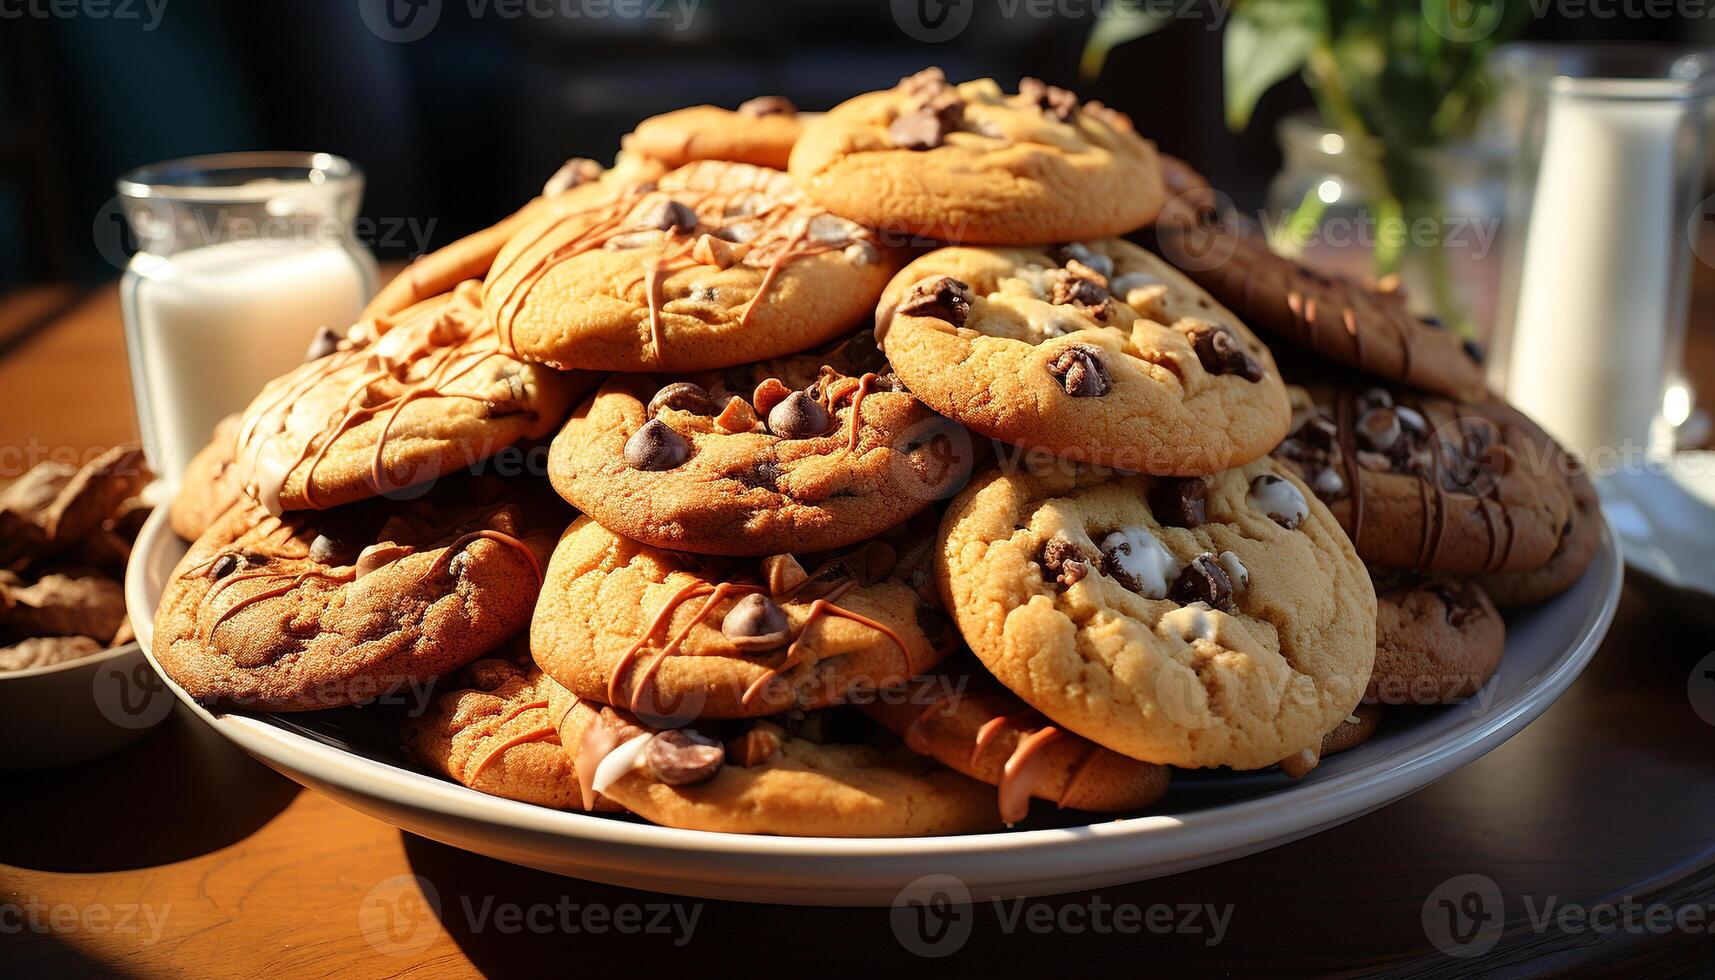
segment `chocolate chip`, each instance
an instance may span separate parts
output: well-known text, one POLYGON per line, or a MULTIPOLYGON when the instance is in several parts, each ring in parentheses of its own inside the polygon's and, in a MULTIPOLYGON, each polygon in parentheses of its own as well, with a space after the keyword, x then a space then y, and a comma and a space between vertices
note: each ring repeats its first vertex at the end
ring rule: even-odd
POLYGON ((697 785, 711 780, 718 774, 725 762, 725 749, 721 742, 689 729, 678 729, 661 732, 652 737, 644 749, 644 760, 649 773, 662 783, 677 786, 697 785))
POLYGON ((1206 522, 1208 485, 1201 477, 1182 478, 1162 477, 1153 481, 1147 494, 1147 501, 1157 522, 1164 526, 1194 528, 1206 522))
POLYGON ((211 566, 209 574, 212 579, 218 581, 237 571, 241 563, 239 556, 228 552, 218 557, 211 566))
POLYGON ((1394 410, 1387 408, 1375 408, 1367 411, 1357 419, 1356 434, 1359 440, 1369 449, 1379 452, 1388 452, 1400 438, 1402 429, 1399 417, 1394 410))
POLYGON ((1112 383, 1101 349, 1089 345, 1079 344, 1063 350, 1047 364, 1047 371, 1058 380, 1067 394, 1075 398, 1104 396, 1112 389, 1112 383))
POLYGON ((765 460, 735 474, 732 477, 748 489, 763 489, 771 493, 778 492, 778 479, 782 474, 777 463, 765 460))
POLYGON ((899 314, 940 319, 957 327, 963 327, 969 315, 973 297, 970 287, 964 282, 948 276, 943 276, 923 280, 914 285, 896 310, 899 314))
POLYGON ((320 326, 306 351, 304 358, 305 363, 313 362, 334 353, 338 348, 340 336, 327 326, 320 326))
POLYGON ((1021 79, 1019 86, 1019 93, 1024 99, 1038 108, 1051 117, 1061 122, 1070 122, 1078 107, 1077 95, 1068 90, 1049 85, 1037 78, 1027 76, 1021 79))
POLYGON ((668 199, 660 205, 647 221, 647 227, 669 232, 675 231, 690 232, 698 226, 698 219, 694 211, 683 203, 668 199))
POLYGON ((1246 351, 1237 335, 1227 326, 1197 323, 1185 332, 1204 370, 1213 375, 1235 374, 1250 382, 1260 382, 1265 375, 1261 364, 1246 351))
POLYGON ((962 103, 954 102, 949 106, 935 107, 927 105, 909 110, 895 117, 888 127, 889 140, 894 146, 914 151, 925 151, 944 145, 947 133, 955 129, 962 118, 962 103))
POLYGON ((596 160, 580 157, 574 157, 567 160, 546 182, 543 189, 544 196, 553 196, 598 179, 603 172, 603 167, 596 160))
POLYGON ((1109 290, 1096 280, 1074 275, 1062 275, 1054 280, 1050 298, 1052 303, 1059 305, 1071 305, 1099 320, 1107 319, 1111 305, 1109 290))
POLYGON ((831 419, 829 413, 821 404, 805 392, 797 390, 774 406, 767 415, 768 427, 773 434, 788 439, 804 439, 822 435, 829 430, 831 419))
POLYGON ((741 652, 751 653, 777 649, 790 639, 790 623, 783 609, 769 597, 752 593, 740 599, 723 619, 721 629, 724 636, 741 652))
POLYGON ((1063 587, 1072 586, 1087 576, 1092 558, 1070 539, 1057 534, 1045 543, 1039 560, 1046 577, 1063 587))
POLYGON ((775 115, 796 115, 798 111, 794 103, 782 96, 772 95, 753 98, 741 104, 736 111, 740 114, 757 118, 775 115))
POLYGON ((712 416, 717 413, 714 403, 707 391, 699 385, 687 382, 676 382, 661 388, 650 400, 647 407, 647 415, 652 419, 667 409, 687 412, 701 416, 712 416))
POLYGON ((624 446, 624 457, 627 465, 635 469, 645 471, 660 471, 673 469, 684 463, 689 455, 689 446, 683 438, 659 419, 652 419, 629 438, 624 446))
POLYGON ((1484 352, 1482 347, 1477 341, 1468 339, 1462 343, 1462 348, 1468 357, 1473 361, 1480 365, 1484 362, 1484 352))
POLYGON ((939 609, 927 604, 919 604, 916 608, 915 617, 918 627, 934 648, 943 648, 955 635, 951 620, 939 609))
POLYGON ((309 559, 318 564, 328 565, 332 563, 339 550, 337 542, 326 534, 319 534, 313 541, 309 549, 309 559))
POLYGON ((1427 326, 1436 330, 1445 330, 1445 325, 1440 318, 1433 316, 1425 316, 1420 319, 1427 326))
POLYGON ((728 761, 732 764, 747 768, 763 765, 779 752, 785 732, 776 725, 763 721, 753 728, 729 741, 726 747, 728 761))
POLYGON ((1203 602, 1216 609, 1230 611, 1234 609, 1232 598, 1233 590, 1231 581, 1215 555, 1206 551, 1191 560, 1183 569, 1169 591, 1169 598, 1183 606, 1196 602, 1203 602))

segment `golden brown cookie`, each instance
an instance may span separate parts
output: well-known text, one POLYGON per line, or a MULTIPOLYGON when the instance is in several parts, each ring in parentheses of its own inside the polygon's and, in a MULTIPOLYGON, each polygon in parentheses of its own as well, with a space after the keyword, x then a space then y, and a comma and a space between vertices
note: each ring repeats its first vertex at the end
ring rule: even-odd
POLYGON ((1456 399, 1479 400, 1486 395, 1480 349, 1437 324, 1410 313, 1403 295, 1327 275, 1271 251, 1265 239, 1228 224, 1211 220, 1174 220, 1154 229, 1163 254, 1257 329, 1269 331, 1326 358, 1392 382, 1401 383, 1456 399))
POLYGON ((939 606, 929 567, 933 528, 909 528, 843 553, 729 560, 654 549, 616 534, 583 517, 566 531, 553 555, 532 626, 532 650, 539 666, 578 696, 656 717, 691 718, 749 717, 839 703, 855 688, 896 685, 941 660, 955 637, 939 606))
POLYGON ((210 442, 190 460, 169 507, 169 521, 174 532, 187 540, 195 541, 225 512, 245 500, 233 463, 234 444, 241 422, 241 414, 233 413, 217 423, 210 442))
POLYGON ((660 730, 627 713, 584 701, 562 710, 564 692, 557 692, 551 709, 561 718, 561 740, 574 759, 590 802, 603 796, 656 824, 684 829, 734 833, 816 837, 884 837, 958 834, 999 828, 994 789, 900 746, 849 731, 864 719, 837 708, 804 716, 660 730))
POLYGON ((1006 94, 991 78, 951 85, 937 68, 904 78, 895 88, 850 99, 806 126, 793 152, 789 171, 810 196, 836 213, 868 226, 951 242, 1009 245, 1085 240, 1126 233, 1152 220, 1167 198, 1154 145, 1138 136, 1124 115, 1032 78, 1022 80, 1017 94, 1006 94))
POLYGON ((1268 452, 1285 433, 1291 410, 1270 352, 1234 316, 1152 254, 1118 238, 1054 248, 1002 249, 951 247, 928 253, 903 269, 886 290, 877 314, 877 332, 898 376, 928 406, 986 436, 1051 455, 1140 472, 1179 475, 1207 474, 1248 462, 1268 452))
POLYGON ((442 481, 428 496, 405 503, 380 500, 327 512, 296 512, 278 519, 253 508, 232 510, 194 543, 166 586, 156 618, 154 653, 162 668, 190 695, 207 703, 280 711, 310 710, 364 703, 410 685, 423 684, 500 646, 528 624, 539 587, 541 566, 566 515, 564 506, 490 477, 442 481))
POLYGON ((582 511, 614 531, 652 546, 711 554, 750 555, 824 551, 867 539, 955 492, 971 469, 969 436, 914 399, 877 355, 855 362, 845 354, 861 340, 828 352, 697 376, 614 376, 574 413, 553 443, 548 469, 555 488, 582 511))
POLYGON ((1001 819, 1010 826, 1028 816, 1031 797, 1052 801, 1059 807, 1102 812, 1137 811, 1156 803, 1167 789, 1169 771, 1166 767, 1130 759, 1060 728, 995 681, 973 660, 914 679, 902 688, 868 694, 859 706, 867 715, 904 740, 907 746, 977 780, 998 787, 1001 819))
POLYGON ((402 490, 461 469, 522 440, 555 432, 575 398, 597 380, 590 375, 569 375, 505 355, 480 306, 480 283, 469 281, 393 316, 359 322, 347 337, 311 353, 320 355, 267 385, 245 411, 235 442, 234 471, 247 495, 275 514, 298 509, 322 509, 402 490))
POLYGON ((1203 480, 1098 475, 1048 463, 1035 472, 989 472, 956 498, 943 521, 937 571, 950 611, 971 648, 1002 684, 1061 726, 1132 758, 1182 767, 1262 768, 1314 745, 1359 703, 1375 657, 1375 600, 1368 575, 1329 512, 1281 464, 1266 458, 1203 480))
POLYGON ((1528 417, 1499 401, 1464 403, 1379 387, 1362 390, 1319 383, 1295 390, 1294 430, 1273 454, 1293 466, 1344 527, 1361 557, 1372 566, 1439 571, 1460 575, 1527 571, 1542 566, 1554 553, 1575 507, 1565 474, 1543 447, 1552 445, 1528 417))
POLYGON ((783 172, 742 164, 702 160, 646 183, 598 185, 597 199, 573 212, 547 217, 524 228, 503 249, 484 288, 484 303, 506 346, 528 359, 559 367, 620 371, 697 371, 776 357, 829 341, 866 317, 898 262, 871 231, 829 213, 806 198, 783 172))
POLYGON ((669 170, 700 160, 732 161, 785 171, 794 144, 801 134, 806 119, 789 100, 779 96, 763 96, 747 100, 734 111, 706 104, 688 107, 645 119, 621 143, 628 152, 659 162, 669 170))
MULTIPOLYGON (((453 677, 425 713, 406 717, 400 735, 407 752, 426 767, 467 787, 490 795, 565 810, 581 808, 580 791, 570 754, 562 748, 541 672, 528 663, 527 648, 520 660, 487 658, 473 662, 453 677)), ((618 809, 604 800, 596 808, 618 809)))
POLYGON ((1498 666, 1505 648, 1505 625, 1485 591, 1475 583, 1436 573, 1423 574, 1376 569, 1371 571, 1378 604, 1376 663, 1364 698, 1372 703, 1417 705, 1455 703, 1473 695, 1488 681, 1498 666))

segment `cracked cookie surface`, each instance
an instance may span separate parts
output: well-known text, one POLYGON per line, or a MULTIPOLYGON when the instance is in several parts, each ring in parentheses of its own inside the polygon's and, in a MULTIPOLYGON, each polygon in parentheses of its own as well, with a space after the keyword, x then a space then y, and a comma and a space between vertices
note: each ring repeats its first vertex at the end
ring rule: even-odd
POLYGON ((1081 474, 1049 463, 1038 472, 988 473, 957 498, 943 520, 936 572, 964 640, 996 677, 1027 703, 1076 733, 1132 758, 1185 767, 1261 768, 1314 746, 1358 705, 1375 657, 1375 600, 1368 575, 1330 514, 1281 464, 1266 458, 1203 480, 1081 474))
POLYGON ((948 247, 911 262, 890 284, 877 311, 877 334, 895 370, 913 393, 930 407, 984 435, 1033 450, 1133 471, 1178 475, 1206 474, 1239 465, 1264 454, 1284 436, 1290 415, 1286 394, 1270 354, 1236 317, 1155 256, 1123 240, 1111 239, 1054 248, 1006 249, 948 247))
POLYGON ((609 528, 650 545, 709 554, 752 555, 828 550, 862 541, 952 494, 969 474, 972 448, 967 434, 907 394, 871 344, 865 356, 846 353, 865 346, 861 336, 831 351, 681 378, 614 376, 574 413, 552 445, 548 475, 561 495, 609 528))
POLYGON ((864 94, 843 103, 807 125, 792 154, 789 170, 809 195, 834 212, 871 227, 891 229, 942 241, 1010 245, 1094 238, 1128 232, 1153 220, 1167 196, 1154 144, 1138 136, 1127 117, 1095 103, 1081 103, 1069 92, 1026 78, 1016 94, 1006 94, 991 78, 951 85, 936 68, 906 78, 892 89, 864 94))

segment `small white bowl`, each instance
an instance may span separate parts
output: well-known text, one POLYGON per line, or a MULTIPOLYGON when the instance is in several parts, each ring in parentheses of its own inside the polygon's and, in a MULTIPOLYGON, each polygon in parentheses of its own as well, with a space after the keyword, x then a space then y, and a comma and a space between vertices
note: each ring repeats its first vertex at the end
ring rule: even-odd
POLYGON ((174 699, 154 671, 138 643, 134 642, 84 658, 54 665, 0 673, 0 771, 28 771, 73 764, 100 757, 132 743, 161 722, 171 712, 174 699))

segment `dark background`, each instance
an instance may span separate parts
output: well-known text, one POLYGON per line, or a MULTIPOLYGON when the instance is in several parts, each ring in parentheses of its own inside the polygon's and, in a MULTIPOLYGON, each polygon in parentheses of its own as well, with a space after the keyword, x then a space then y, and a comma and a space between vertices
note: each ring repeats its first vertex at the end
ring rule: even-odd
MULTIPOLYGON (((354 0, 169 0, 152 31, 139 0, 89 0, 94 3, 135 4, 135 17, 54 16, 48 0, 0 0, 0 286, 32 281, 97 280, 117 273, 96 254, 91 228, 119 173, 138 165, 191 154, 244 149, 321 149, 349 157, 369 175, 364 212, 373 219, 433 221, 429 245, 438 245, 499 218, 536 193, 545 177, 571 154, 611 161, 620 137, 645 116, 699 101, 731 106, 762 92, 788 95, 805 109, 821 109, 935 63, 956 79, 993 75, 1009 88, 1020 74, 1034 74, 1125 110, 1166 150, 1189 159, 1243 205, 1256 204, 1280 160, 1272 131, 1280 116, 1310 103, 1296 78, 1265 97, 1249 130, 1229 133, 1221 117, 1220 34, 1205 23, 1185 22, 1117 50, 1097 83, 1079 82, 1078 59, 1094 16, 1005 16, 1021 8, 1004 0, 952 0, 975 5, 970 26, 952 42, 916 43, 898 27, 888 0, 699 0, 688 30, 658 18, 504 18, 481 0, 442 0, 434 29, 420 41, 393 44, 367 28, 354 0)), ((1713 36, 1708 23, 1588 17, 1533 21, 1524 37, 1692 40, 1713 36)), ((415 249, 404 240, 375 243, 381 258, 400 258, 415 249)), ((1094 10, 1094 0, 1062 0, 1061 10, 1094 10)))

